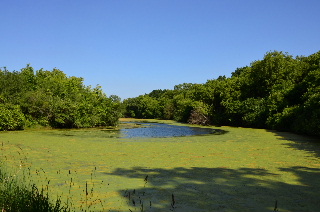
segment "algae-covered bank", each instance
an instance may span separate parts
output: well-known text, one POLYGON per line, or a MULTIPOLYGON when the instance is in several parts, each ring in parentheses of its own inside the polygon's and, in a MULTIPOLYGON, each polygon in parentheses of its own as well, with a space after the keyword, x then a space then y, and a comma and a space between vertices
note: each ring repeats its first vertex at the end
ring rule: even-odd
POLYGON ((54 198, 58 196, 75 211, 191 211, 272 211, 317 211, 320 207, 319 195, 320 187, 320 152, 319 139, 301 136, 294 134, 256 129, 221 127, 211 127, 226 133, 198 136, 170 137, 156 138, 127 138, 118 136, 119 131, 106 129, 58 130, 44 130, 5 132, 0 132, 1 158, 14 177, 34 182, 41 188, 48 190, 50 195, 54 198))

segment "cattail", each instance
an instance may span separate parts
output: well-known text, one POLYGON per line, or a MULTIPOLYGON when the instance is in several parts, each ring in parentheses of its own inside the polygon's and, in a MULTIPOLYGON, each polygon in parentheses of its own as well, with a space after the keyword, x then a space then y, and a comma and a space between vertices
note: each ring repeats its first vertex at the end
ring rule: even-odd
POLYGON ((274 212, 278 211, 277 206, 277 201, 276 199, 275 204, 274 212))

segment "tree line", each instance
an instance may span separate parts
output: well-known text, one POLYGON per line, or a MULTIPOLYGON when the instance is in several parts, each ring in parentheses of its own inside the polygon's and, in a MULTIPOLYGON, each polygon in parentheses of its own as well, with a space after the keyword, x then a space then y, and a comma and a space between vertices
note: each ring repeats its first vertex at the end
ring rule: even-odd
POLYGON ((78 128, 102 126, 111 126, 116 125, 121 114, 120 109, 120 100, 115 96, 107 97, 99 86, 92 88, 83 84, 83 78, 75 77, 69 77, 63 72, 57 69, 50 71, 41 69, 36 71, 29 65, 19 71, 10 71, 5 68, 0 68, 0 130, 17 130, 37 125, 54 127, 55 128, 78 128))
POLYGON ((265 54, 262 60, 258 60, 253 62, 248 66, 236 69, 230 77, 221 76, 216 79, 209 80, 205 83, 201 84, 185 83, 174 86, 174 89, 154 90, 148 94, 141 95, 137 97, 123 100, 124 115, 127 117, 142 118, 171 119, 181 122, 186 122, 194 124, 211 125, 224 125, 273 129, 311 135, 320 135, 320 51, 309 56, 294 56, 278 51, 273 51, 265 54))

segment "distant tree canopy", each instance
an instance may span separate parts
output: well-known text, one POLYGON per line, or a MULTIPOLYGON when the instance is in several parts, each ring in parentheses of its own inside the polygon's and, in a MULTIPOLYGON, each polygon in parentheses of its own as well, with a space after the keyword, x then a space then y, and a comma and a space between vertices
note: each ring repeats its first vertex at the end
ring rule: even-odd
POLYGON ((218 79, 209 80, 203 84, 199 84, 185 83, 180 85, 176 85, 173 90, 155 90, 150 93, 133 98, 126 99, 122 102, 125 109, 124 115, 128 117, 143 118, 173 119, 177 121, 198 124, 224 125, 250 127, 274 129, 284 131, 289 131, 311 135, 320 135, 320 51, 307 57, 303 56, 294 57, 286 53, 274 51, 266 53, 262 60, 254 61, 248 66, 236 69, 230 78, 221 75, 218 79))
POLYGON ((77 128, 101 126, 112 125, 116 125, 120 116, 120 101, 118 97, 112 96, 109 98, 104 94, 99 86, 92 88, 83 84, 83 78, 73 77, 67 77, 65 73, 57 69, 50 71, 41 70, 35 71, 32 67, 28 66, 18 71, 9 72, 6 68, 0 70, 0 130, 13 130, 22 129, 26 126, 38 125, 55 127, 56 128, 77 128))

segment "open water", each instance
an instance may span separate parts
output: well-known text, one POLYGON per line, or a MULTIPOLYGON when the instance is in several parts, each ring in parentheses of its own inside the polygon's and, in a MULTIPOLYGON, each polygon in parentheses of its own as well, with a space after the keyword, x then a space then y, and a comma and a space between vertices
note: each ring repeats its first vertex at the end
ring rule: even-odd
POLYGON ((172 125, 160 123, 145 123, 135 122, 133 123, 138 124, 142 127, 126 129, 121 129, 121 137, 125 138, 148 137, 171 137, 192 136, 196 135, 217 134, 223 134, 224 132, 225 131, 208 128, 196 127, 182 126, 172 125))

